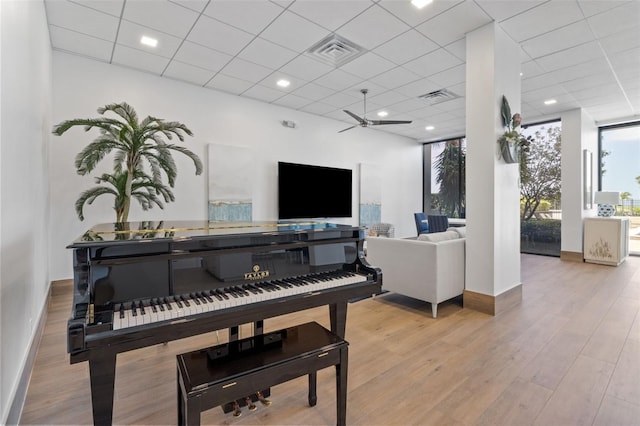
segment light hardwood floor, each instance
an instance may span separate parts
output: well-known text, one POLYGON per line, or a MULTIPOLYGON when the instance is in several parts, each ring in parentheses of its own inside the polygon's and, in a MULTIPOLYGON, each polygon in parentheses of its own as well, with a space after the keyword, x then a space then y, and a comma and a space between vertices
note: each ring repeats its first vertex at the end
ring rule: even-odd
MULTIPOLYGON (((437 319, 432 319, 430 305, 392 293, 349 304, 346 339, 350 342, 347 423, 355 425, 640 425, 640 257, 633 257, 617 267, 560 261, 556 258, 522 255, 523 304, 494 317, 462 308, 460 299, 439 306, 437 319)), ((48 319, 33 372, 20 424, 91 424, 91 410, 87 362, 70 366, 66 348, 66 324, 71 302, 71 284, 53 288, 48 319)), ((176 354, 215 344, 216 334, 212 333, 118 355, 113 423, 155 425, 176 423, 176 354)), ((335 382, 332 368, 318 374, 318 404, 314 407, 307 406, 307 378, 300 378, 272 388, 272 404, 235 418, 218 408, 203 413, 202 424, 247 425, 335 425, 335 382)), ((328 309, 318 308, 265 321, 268 331, 314 320, 328 327, 328 309)))

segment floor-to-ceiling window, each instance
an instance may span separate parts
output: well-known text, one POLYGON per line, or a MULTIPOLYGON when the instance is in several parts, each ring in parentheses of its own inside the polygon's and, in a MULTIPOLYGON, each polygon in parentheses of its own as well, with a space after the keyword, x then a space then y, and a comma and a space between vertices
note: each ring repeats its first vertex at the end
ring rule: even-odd
POLYGON ((465 167, 466 141, 463 137, 425 144, 424 147, 424 179, 423 210, 428 214, 444 214, 451 218, 465 218, 465 167))
POLYGON ((629 248, 631 254, 640 255, 640 121, 626 124, 602 127, 598 130, 600 135, 599 164, 599 178, 598 187, 600 191, 611 191, 620 193, 620 203, 616 208, 616 216, 628 216, 630 220, 630 233, 629 248))
POLYGON ((561 121, 556 121, 548 122, 523 126, 522 134, 530 140, 528 152, 526 154, 526 165, 520 167, 520 188, 521 198, 520 202, 521 224, 521 252, 525 253, 560 256, 561 238, 561 121))

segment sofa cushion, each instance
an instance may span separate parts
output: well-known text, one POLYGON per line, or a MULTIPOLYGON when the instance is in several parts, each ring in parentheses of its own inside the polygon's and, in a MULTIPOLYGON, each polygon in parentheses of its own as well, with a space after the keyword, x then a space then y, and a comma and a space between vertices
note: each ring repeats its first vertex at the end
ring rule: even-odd
POLYGON ((452 231, 443 231, 445 232, 440 232, 424 234, 420 234, 417 239, 421 241, 438 242, 456 239, 460 238, 459 233, 452 231))
POLYGON ((461 238, 465 238, 466 236, 466 227, 450 227, 446 230, 448 231, 452 231, 456 232, 459 236, 461 238))

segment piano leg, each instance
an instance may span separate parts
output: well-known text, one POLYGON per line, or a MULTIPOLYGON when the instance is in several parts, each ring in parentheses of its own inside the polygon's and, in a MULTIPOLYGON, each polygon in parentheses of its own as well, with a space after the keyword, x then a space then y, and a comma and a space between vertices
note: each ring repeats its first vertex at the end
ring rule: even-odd
POLYGON ((330 314, 331 331, 338 336, 344 340, 346 329, 347 303, 347 301, 329 304, 330 314))
POLYGON ((94 425, 112 425, 114 389, 116 363, 116 353, 103 352, 97 357, 89 359, 90 381, 94 425))

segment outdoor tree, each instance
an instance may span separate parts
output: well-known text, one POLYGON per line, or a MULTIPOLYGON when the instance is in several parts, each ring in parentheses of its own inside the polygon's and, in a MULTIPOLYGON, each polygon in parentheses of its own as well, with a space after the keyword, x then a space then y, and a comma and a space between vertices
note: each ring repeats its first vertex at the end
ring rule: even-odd
POLYGON ((446 142, 444 150, 437 156, 435 165, 437 172, 436 181, 440 186, 440 190, 438 199, 440 208, 450 217, 462 217, 464 212, 465 186, 465 182, 463 172, 465 169, 465 153, 461 146, 461 140, 457 139, 446 142))
POLYGON ((561 188, 561 132, 560 127, 551 127, 547 129, 543 128, 535 133, 531 138, 527 155, 520 167, 520 186, 522 205, 521 220, 528 220, 532 218, 543 200, 554 201, 559 200, 561 188))

